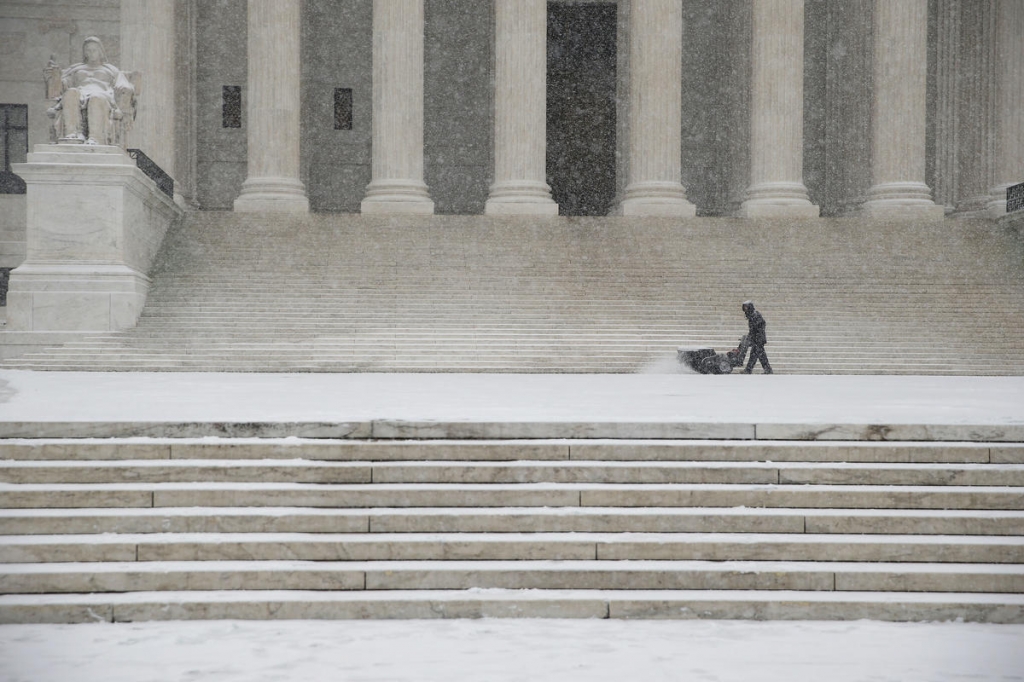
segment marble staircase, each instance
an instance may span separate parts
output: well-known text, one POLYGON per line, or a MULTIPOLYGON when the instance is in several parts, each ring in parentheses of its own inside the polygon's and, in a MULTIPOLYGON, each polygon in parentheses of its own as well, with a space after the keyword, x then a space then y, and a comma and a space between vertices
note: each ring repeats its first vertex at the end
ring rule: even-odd
POLYGON ((883 223, 856 218, 786 221, 709 218, 686 220, 617 218, 533 219, 470 216, 386 217, 316 214, 296 217, 197 211, 168 234, 153 276, 154 284, 137 328, 94 336, 1 363, 6 368, 113 371, 328 371, 633 372, 672 365, 676 346, 711 346, 721 351, 734 347, 746 328, 738 303, 752 298, 769 321, 769 355, 777 371, 789 373, 1020 374, 1024 341, 1015 328, 1024 316, 1024 244, 1017 233, 987 222, 883 223))
POLYGON ((1024 623, 1024 433, 1014 428, 967 434, 950 427, 946 436, 898 442, 873 442, 870 429, 846 441, 723 439, 695 432, 693 439, 633 438, 500 438, 497 427, 479 426, 474 438, 203 438, 207 431, 194 425, 163 425, 178 437, 8 438, 0 442, 0 622, 69 622, 215 618, 313 618, 560 617, 947 620, 1024 623))

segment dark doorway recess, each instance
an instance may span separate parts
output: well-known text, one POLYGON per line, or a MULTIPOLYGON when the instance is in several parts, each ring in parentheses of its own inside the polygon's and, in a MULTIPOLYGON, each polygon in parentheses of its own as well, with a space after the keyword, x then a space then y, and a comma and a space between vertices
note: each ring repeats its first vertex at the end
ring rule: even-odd
POLYGON ((547 44, 547 178, 561 215, 607 215, 615 196, 616 104, 616 5, 612 3, 548 3, 547 44))

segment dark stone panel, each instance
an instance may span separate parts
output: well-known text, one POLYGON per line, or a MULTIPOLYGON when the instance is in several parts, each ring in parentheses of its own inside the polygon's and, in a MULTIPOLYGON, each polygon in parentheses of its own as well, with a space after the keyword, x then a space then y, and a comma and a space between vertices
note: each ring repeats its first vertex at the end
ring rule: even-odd
POLYGON ((703 213, 716 213, 724 202, 720 195, 723 179, 716 163, 717 155, 720 98, 716 68, 710 69, 704 68, 706 56, 720 40, 723 31, 721 9, 716 3, 700 3, 689 1, 683 3, 682 127, 681 131, 682 179, 689 200, 703 213))
POLYGON ((198 109, 197 118, 197 199, 203 209, 231 209, 245 178, 247 161, 246 117, 247 47, 247 0, 205 0, 197 4, 196 72, 198 109), (227 86, 242 86, 242 128, 223 128, 223 87, 227 86))
POLYGON ((199 188, 200 205, 204 209, 231 209, 235 198, 239 195, 244 181, 247 175, 247 163, 234 161, 213 161, 200 159, 197 169, 198 176, 203 180, 199 188))
POLYGON ((6 301, 9 285, 9 278, 12 268, 8 267, 0 267, 0 306, 6 306, 6 301))
POLYGON ((302 174, 312 210, 357 212, 371 175, 372 105, 372 0, 305 0, 302 29, 302 137, 301 144, 302 174), (351 90, 351 129, 335 128, 335 92, 338 88, 351 90))
MULTIPOLYGON (((324 173, 314 182, 307 184, 307 192, 311 207, 321 211, 356 213, 360 212, 360 204, 366 188, 371 179, 371 169, 369 163, 357 164, 337 164, 332 162, 329 173, 324 173)), ((313 164, 317 163, 315 154, 311 160, 313 164)))
POLYGON ((424 85, 424 176, 437 213, 477 214, 483 211, 493 173, 492 109, 492 78, 494 21, 491 2, 476 0, 425 0, 424 85), (467 175, 466 168, 475 169, 467 175))
POLYGON ((828 52, 827 9, 828 0, 805 0, 804 35, 803 179, 812 203, 819 206, 824 213, 831 206, 826 197, 826 108, 828 52))
POLYGON ((683 0, 683 19, 682 128, 681 132, 682 180, 689 200, 696 205, 699 215, 729 215, 738 208, 749 180, 749 68, 745 60, 749 54, 749 0, 724 0, 710 4, 701 0, 683 0))
POLYGON ((873 0, 828 0, 827 5, 827 34, 825 164, 825 191, 821 203, 822 215, 829 216, 859 211, 871 181, 871 142, 872 62, 873 42, 871 36, 873 0))
POLYGON ((616 120, 617 10, 615 5, 600 3, 572 4, 548 3, 547 64, 547 174, 553 197, 562 215, 607 215, 615 199, 616 179, 616 120))
POLYGON ((474 215, 483 213, 491 181, 492 165, 434 165, 427 174, 428 185, 435 202, 435 213, 440 214, 474 215))

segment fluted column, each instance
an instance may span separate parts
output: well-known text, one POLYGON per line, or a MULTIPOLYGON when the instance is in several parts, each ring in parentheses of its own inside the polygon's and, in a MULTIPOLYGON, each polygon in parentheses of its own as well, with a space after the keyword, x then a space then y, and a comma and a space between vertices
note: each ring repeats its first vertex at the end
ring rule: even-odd
POLYGON ((399 213, 432 214, 435 208, 423 179, 424 61, 424 0, 373 0, 372 178, 361 206, 362 213, 399 213))
POLYGON ((248 172, 240 195, 234 202, 234 211, 263 211, 296 212, 308 211, 308 201, 300 175, 300 90, 301 74, 300 51, 301 0, 248 0, 248 43, 247 116, 248 172))
POLYGON ((958 88, 956 102, 959 110, 957 118, 958 125, 956 140, 958 147, 958 194, 955 209, 959 215, 973 217, 987 210, 994 179, 993 164, 995 133, 995 21, 993 0, 968 0, 962 3, 959 19, 961 41, 956 80, 958 88))
POLYGON ((686 199, 686 191, 681 183, 682 31, 682 4, 677 0, 630 0, 628 35, 628 89, 629 93, 628 132, 628 179, 621 201, 615 212, 621 215, 653 215, 691 217, 697 212, 695 206, 686 199))
POLYGON ((121 58, 120 63, 122 70, 139 72, 139 87, 137 115, 129 139, 129 146, 140 149, 170 175, 176 179, 175 166, 175 112, 176 104, 175 89, 176 69, 174 0, 122 0, 120 12, 121 58))
POLYGON ((546 62, 547 0, 495 0, 495 80, 494 179, 485 208, 485 214, 558 215, 558 206, 551 197, 551 191, 546 179, 546 62))
POLYGON ((873 13, 874 39, 872 126, 872 184, 864 208, 868 215, 887 218, 942 218, 944 209, 933 202, 930 189, 925 183, 927 39, 927 22, 928 0, 876 0, 873 13))
POLYGON ((996 98, 994 169, 995 184, 991 191, 992 198, 989 204, 989 210, 994 218, 1005 214, 1006 189, 1009 185, 1024 182, 1024 4, 1018 0, 995 0, 996 4, 996 98))
POLYGON ((740 213, 747 217, 818 217, 820 208, 810 202, 803 178, 803 78, 804 0, 752 0, 751 181, 740 213))

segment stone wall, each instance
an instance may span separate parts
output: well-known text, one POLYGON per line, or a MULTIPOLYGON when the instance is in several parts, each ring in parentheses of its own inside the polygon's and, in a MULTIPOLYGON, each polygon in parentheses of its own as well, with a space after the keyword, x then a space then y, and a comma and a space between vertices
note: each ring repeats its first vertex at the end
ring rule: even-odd
POLYGON ((246 32, 247 10, 246 0, 204 0, 198 3, 196 92, 197 100, 197 200, 202 209, 230 209, 246 177, 247 155, 245 103, 247 87, 246 32), (222 87, 227 86, 242 86, 242 128, 224 128, 222 124, 222 87))
POLYGON ((443 214, 479 214, 483 212, 493 174, 493 91, 492 87, 494 26, 493 3, 476 0, 427 0, 425 5, 424 82, 424 178, 435 205, 435 212, 443 214))
POLYGON ((749 179, 749 112, 750 73, 748 63, 750 48, 750 28, 749 3, 745 0, 726 0, 709 4, 700 0, 684 0, 682 140, 682 182, 689 200, 697 206, 698 215, 720 215, 733 213, 742 201, 749 179))
POLYGON ((371 178, 372 42, 372 2, 368 0, 306 0, 302 36, 303 81, 302 86, 302 171, 311 210, 357 212, 366 187, 371 178), (337 87, 352 89, 352 130, 334 130, 334 91, 337 87))

